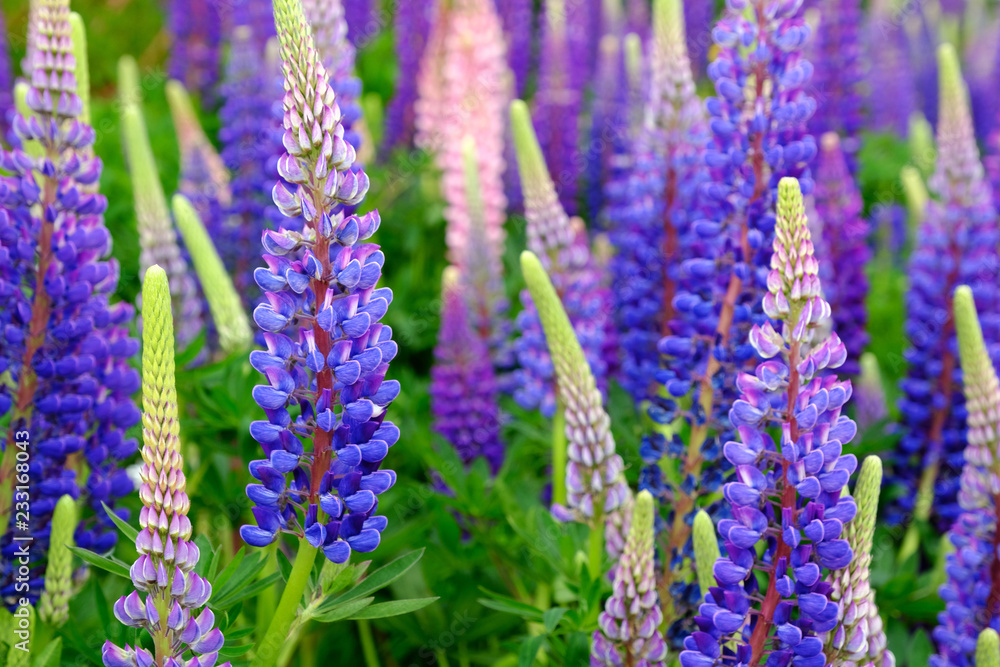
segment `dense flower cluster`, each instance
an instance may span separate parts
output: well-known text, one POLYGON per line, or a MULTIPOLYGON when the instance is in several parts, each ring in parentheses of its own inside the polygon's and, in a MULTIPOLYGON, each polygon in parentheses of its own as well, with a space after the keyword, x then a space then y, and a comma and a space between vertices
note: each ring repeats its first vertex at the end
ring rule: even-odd
POLYGON ((172 667, 215 667, 225 638, 215 624, 215 614, 207 607, 195 615, 210 600, 212 589, 211 583, 194 571, 201 554, 192 537, 192 527, 188 516, 190 501, 187 495, 179 435, 179 420, 174 374, 174 341, 170 297, 167 276, 161 268, 153 266, 146 273, 143 289, 143 353, 142 357, 143 437, 140 496, 143 506, 139 516, 140 530, 134 544, 139 555, 129 571, 136 590, 120 598, 114 606, 115 617, 126 626, 146 630, 153 638, 155 653, 139 646, 121 648, 107 640, 101 649, 105 667, 148 667, 154 664, 172 667), (197 655, 187 660, 183 655, 189 651, 197 655))
POLYGON ((832 308, 834 329, 844 342, 849 355, 841 371, 849 375, 856 375, 860 372, 859 359, 868 341, 866 299, 869 284, 864 270, 871 254, 868 245, 868 225, 862 214, 863 204, 860 193, 848 168, 848 163, 837 134, 830 132, 822 137, 820 155, 816 172, 815 206, 822 229, 821 245, 823 257, 827 259, 820 267, 826 297, 832 308))
POLYGON ((0 14, 0 35, 4 36, 0 41, 0 138, 5 140, 15 113, 13 94, 13 76, 8 48, 6 22, 1 12, 0 14))
POLYGON ((938 145, 937 168, 929 184, 935 199, 929 202, 910 261, 905 332, 911 347, 906 350, 907 374, 900 384, 903 394, 900 403, 903 435, 897 447, 893 469, 897 482, 906 490, 892 506, 889 521, 904 522, 911 513, 924 520, 932 513, 946 526, 959 515, 957 496, 965 446, 964 402, 959 383, 950 295, 958 284, 970 285, 981 313, 984 334, 995 355, 1000 336, 997 278, 997 222, 989 188, 979 157, 956 54, 949 45, 940 48, 941 110, 937 131, 938 145))
POLYGON ((379 322, 393 297, 390 288, 378 288, 384 256, 376 245, 365 242, 381 223, 377 211, 360 216, 345 215, 339 207, 359 205, 368 190, 368 176, 354 165, 355 149, 345 139, 339 107, 299 1, 279 0, 275 5, 284 76, 284 154, 278 164, 282 182, 274 187, 274 202, 286 217, 305 219, 304 230, 268 230, 263 236, 265 266, 254 273, 266 299, 253 312, 268 348, 251 353, 251 365, 268 380, 252 392, 268 418, 251 424, 251 435, 261 443, 268 458, 250 463, 250 474, 261 483, 246 487, 258 525, 241 527, 242 539, 255 546, 270 544, 280 531, 298 534, 336 563, 346 562, 352 550, 370 552, 378 545, 387 518, 375 515, 379 495, 395 483, 395 472, 379 469, 389 449, 399 439, 399 430, 385 418, 387 408, 400 391, 399 382, 383 379, 397 350, 390 328, 379 322), (293 420, 288 407, 297 403, 301 413, 293 420))
POLYGON ((910 116, 917 108, 915 81, 906 34, 900 24, 901 18, 893 9, 892 0, 876 0, 872 4, 866 29, 867 35, 868 61, 878 65, 871 68, 869 83, 869 106, 872 129, 894 131, 902 136, 906 134, 910 116))
POLYGON ((497 12, 502 22, 507 44, 507 53, 508 65, 514 77, 515 85, 514 91, 517 96, 522 94, 528 77, 531 64, 533 24, 534 18, 532 0, 495 0, 497 12))
POLYGON ((183 83, 188 90, 196 91, 205 101, 210 102, 214 99, 215 87, 219 77, 222 24, 221 5, 201 0, 169 0, 169 30, 173 41, 168 64, 168 72, 170 77, 183 83))
POLYGON ((411 0, 400 4, 394 16, 393 28, 398 69, 394 93, 386 111, 386 123, 384 139, 384 146, 390 149, 399 146, 409 146, 413 141, 415 129, 415 104, 418 93, 417 81, 422 59, 428 40, 435 5, 432 0, 411 0))
POLYGON ((31 115, 14 115, 9 149, 0 154, 0 240, 0 376, 0 416, 4 421, 0 478, 0 596, 7 607, 23 597, 36 601, 43 583, 50 520, 58 500, 66 494, 85 501, 88 511, 75 532, 78 546, 104 553, 116 544, 117 532, 101 504, 112 506, 135 488, 120 464, 135 454, 137 444, 125 434, 140 418, 131 397, 138 387, 138 376, 129 363, 139 346, 128 334, 134 315, 130 305, 109 303, 118 283, 118 263, 108 259, 112 242, 103 220, 108 201, 96 191, 103 165, 93 152, 95 131, 80 118, 86 115, 79 91, 67 0, 42 0, 34 5, 30 68, 32 73, 25 101, 31 115), (30 503, 29 533, 35 538, 31 549, 32 567, 28 593, 14 586, 13 501, 30 503), (28 499, 14 489, 15 453, 31 446, 28 499))
POLYGON ((831 315, 829 304, 821 297, 821 286, 798 181, 788 178, 780 182, 774 249, 763 308, 770 320, 752 328, 748 339, 762 359, 754 374, 741 373, 736 381, 742 397, 734 403, 729 418, 741 437, 724 445, 725 456, 736 468, 735 480, 725 485, 724 494, 734 516, 718 524, 727 554, 713 568, 718 587, 710 589, 697 620, 700 629, 686 639, 681 665, 695 667, 725 655, 735 655, 735 663, 759 664, 766 647, 772 664, 821 655, 823 641, 816 635, 836 628, 840 606, 829 598, 832 585, 823 578, 823 570, 839 570, 852 562, 851 546, 840 534, 857 512, 856 504, 843 490, 857 463, 854 455, 841 453, 857 432, 855 424, 841 412, 851 394, 851 383, 824 371, 841 366, 847 352, 835 333, 824 339, 814 338, 820 324, 831 315), (767 574, 767 585, 760 589, 754 567, 758 558, 767 574), (758 556, 755 548, 763 541, 765 554, 758 556), (780 433, 780 448, 770 433, 780 433), (772 326, 771 320, 780 323, 780 332, 772 326))

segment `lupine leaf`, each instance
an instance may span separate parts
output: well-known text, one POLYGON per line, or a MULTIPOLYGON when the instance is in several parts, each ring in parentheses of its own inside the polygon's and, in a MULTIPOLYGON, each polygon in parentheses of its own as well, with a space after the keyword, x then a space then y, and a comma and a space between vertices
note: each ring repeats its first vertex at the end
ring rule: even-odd
POLYGON ((349 618, 353 620, 382 618, 401 615, 410 613, 426 607, 437 601, 440 597, 428 597, 426 598, 417 598, 405 600, 398 600, 369 605, 349 618))

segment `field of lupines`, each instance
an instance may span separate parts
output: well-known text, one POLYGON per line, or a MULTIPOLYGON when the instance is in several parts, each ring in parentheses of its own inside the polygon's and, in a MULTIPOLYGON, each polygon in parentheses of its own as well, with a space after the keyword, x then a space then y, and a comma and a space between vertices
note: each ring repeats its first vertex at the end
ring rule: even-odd
POLYGON ((15 667, 427 666, 816 667, 1000 667, 1000 28, 1000 8, 989 0, 237 0, 4 0, 0 80, 0 664, 15 667))

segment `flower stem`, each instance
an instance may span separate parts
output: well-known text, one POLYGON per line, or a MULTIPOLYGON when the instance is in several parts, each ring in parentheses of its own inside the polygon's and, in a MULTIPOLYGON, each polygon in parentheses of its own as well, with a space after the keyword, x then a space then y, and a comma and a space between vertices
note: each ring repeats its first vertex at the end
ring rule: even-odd
POLYGON ((590 530, 588 562, 591 577, 596 579, 602 576, 602 568, 604 549, 603 518, 599 515, 590 530))
POLYGON ((380 663, 372 633, 370 622, 366 619, 360 619, 357 622, 360 639, 366 667, 380 667, 380 663))
POLYGON ((285 588, 266 634, 257 644, 251 667, 269 667, 274 664, 296 615, 299 604, 303 597, 315 559, 317 549, 301 538, 296 558, 285 588))
POLYGON ((565 433, 565 415, 562 405, 558 405, 553 420, 552 449, 552 478, 553 482, 552 497, 553 504, 565 505, 567 500, 566 483, 567 451, 567 445, 565 433))

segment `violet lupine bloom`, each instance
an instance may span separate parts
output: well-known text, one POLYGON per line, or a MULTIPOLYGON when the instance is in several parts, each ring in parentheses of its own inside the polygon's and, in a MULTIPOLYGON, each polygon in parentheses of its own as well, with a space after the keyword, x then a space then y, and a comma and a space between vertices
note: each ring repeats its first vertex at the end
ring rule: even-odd
POLYGON ((270 207, 269 193, 274 181, 267 168, 268 162, 281 148, 280 139, 276 144, 273 137, 278 126, 271 117, 272 101, 280 96, 280 89, 268 68, 262 68, 257 60, 259 39, 248 25, 240 25, 233 32, 228 66, 221 90, 225 101, 220 112, 219 139, 222 145, 221 157, 233 176, 230 185, 233 201, 225 213, 226 223, 220 228, 221 236, 215 237, 215 244, 249 312, 256 303, 260 294, 252 273, 259 263, 259 237, 268 226, 267 211, 270 207))
MULTIPOLYGON (((570 215, 575 215, 578 208, 577 198, 581 167, 578 144, 580 140, 579 119, 582 107, 582 89, 586 79, 580 81, 577 71, 583 69, 585 73, 590 71, 581 61, 575 60, 580 56, 572 48, 571 28, 578 31, 584 28, 570 25, 564 0, 545 0, 538 85, 534 100, 533 116, 534 126, 545 157, 548 171, 554 181, 562 207, 570 215)), ((583 14, 586 3, 578 0, 568 0, 576 7, 575 16, 583 14)))
POLYGON ((532 0, 494 0, 496 8, 501 20, 506 38, 508 64, 514 76, 515 84, 514 93, 517 97, 522 95, 529 73, 531 62, 534 15, 532 0))
POLYGON ((852 173, 856 168, 854 156, 859 148, 859 132, 864 122, 862 110, 863 103, 861 87, 864 83, 865 74, 862 62, 863 54, 859 32, 862 18, 861 0, 819 0, 815 5, 820 13, 820 20, 815 39, 808 50, 815 68, 811 91, 817 100, 817 109, 809 123, 809 129, 816 137, 828 132, 834 132, 842 136, 852 173))
POLYGON ((400 3, 394 17, 393 30, 398 71, 394 93, 386 112, 386 123, 383 147, 390 149, 400 146, 409 146, 413 141, 415 129, 415 112, 414 107, 418 92, 417 80, 430 31, 432 15, 435 10, 435 3, 431 0, 410 0, 400 3))
POLYGON ((441 434, 456 450, 463 463, 469 466, 477 457, 484 457, 494 475, 499 471, 504 459, 504 449, 500 439, 500 419, 497 384, 487 346, 480 336, 474 331, 462 279, 455 267, 448 267, 444 274, 442 292, 441 320, 431 377, 430 391, 434 430, 441 434))
MULTIPOLYGON (((372 0, 346 0, 344 8, 346 16, 347 28, 347 38, 356 48, 362 48, 367 45, 377 36, 380 26, 376 20, 375 9, 372 0)), ((418 0, 405 0, 409 2, 418 0)))
MULTIPOLYGON (((601 285, 582 224, 574 224, 559 203, 555 187, 546 169, 540 146, 532 131, 527 104, 518 100, 511 104, 511 120, 525 200, 527 248, 538 257, 553 283, 599 387, 606 386, 607 368, 603 354, 606 323, 610 315, 610 292, 601 285)), ((514 399, 525 409, 538 409, 549 419, 555 415, 557 407, 554 366, 546 344, 541 322, 529 290, 521 293, 523 309, 518 315, 517 324, 520 334, 514 347, 519 367, 515 374, 514 399)))
POLYGON ((265 266, 254 271, 266 299, 253 312, 268 349, 251 352, 250 362, 268 381, 253 390, 254 399, 265 411, 268 420, 252 422, 250 430, 268 458, 251 462, 250 473, 258 482, 247 487, 257 525, 242 526, 241 537, 252 546, 270 545, 281 531, 296 534, 336 563, 344 563, 353 551, 370 552, 376 548, 388 519, 376 515, 379 495, 395 483, 395 472, 379 469, 390 447, 398 441, 399 429, 385 419, 386 409, 399 393, 399 382, 383 379, 397 350, 390 328, 379 322, 393 297, 390 288, 377 288, 384 257, 377 245, 363 242, 376 232, 381 219, 374 211, 363 216, 345 215, 341 207, 359 205, 368 189, 368 176, 354 165, 356 151, 345 139, 339 108, 298 0, 277 0, 275 7, 286 93, 283 102, 286 152, 278 163, 283 182, 274 186, 274 202, 286 217, 305 219, 303 231, 267 230, 263 236, 265 266), (301 412, 293 421, 288 407, 294 403, 301 412))
POLYGON ((196 617, 196 612, 209 601, 212 585, 194 571, 200 557, 200 551, 192 539, 192 525, 187 515, 190 509, 180 443, 178 409, 174 372, 174 341, 171 311, 171 300, 166 273, 157 265, 146 271, 143 288, 143 353, 142 357, 143 437, 140 496, 143 505, 139 516, 140 529, 135 542, 138 557, 129 571, 136 590, 115 602, 115 618, 128 627, 146 630, 153 639, 155 654, 139 646, 121 648, 107 640, 101 649, 104 667, 215 667, 225 638, 215 624, 214 613, 206 607, 196 617))
POLYGON ((842 368, 844 374, 855 376, 860 372, 859 359, 869 339, 866 329, 867 322, 866 297, 868 293, 868 281, 865 270, 871 254, 868 244, 869 226, 862 214, 863 205, 860 193, 851 174, 837 134, 829 132, 822 137, 820 155, 816 172, 815 202, 817 213, 822 223, 822 246, 828 261, 822 265, 821 271, 826 297, 832 307, 834 329, 842 339, 849 355, 842 368))
POLYGON ((851 396, 851 381, 840 381, 826 369, 836 369, 846 358, 846 350, 835 333, 822 340, 814 338, 831 309, 821 296, 821 285, 798 182, 787 177, 779 183, 774 249, 763 307, 770 320, 751 328, 749 342, 763 359, 754 374, 741 373, 736 381, 742 396, 733 405, 729 418, 741 437, 724 445, 725 457, 736 467, 736 480, 725 485, 724 494, 734 516, 717 524, 727 552, 713 567, 718 586, 710 588, 696 620, 700 629, 685 639, 680 659, 681 667, 704 667, 725 658, 734 664, 760 665, 766 652, 768 664, 826 665, 820 634, 836 628, 840 606, 830 599, 831 587, 823 573, 841 569, 852 561, 852 551, 842 532, 858 511, 854 501, 844 489, 858 462, 853 454, 841 454, 856 432, 856 425, 840 411, 851 396), (762 588, 756 575, 763 569, 767 584, 762 588), (759 544, 765 545, 762 558, 755 553, 759 544), (780 431, 780 447, 771 437, 780 431), (772 327, 771 320, 780 323, 780 333, 772 327))
POLYGON ((182 82, 188 90, 196 91, 207 104, 213 100, 220 67, 221 20, 218 3, 201 0, 170 0, 168 25, 172 40, 168 71, 170 77, 182 82))
POLYGON ((10 127, 15 112, 13 94, 14 83, 7 41, 7 30, 2 12, 0 12, 0 139, 5 139, 10 127))
POLYGON ((654 516, 656 512, 653 498, 648 491, 642 491, 636 497, 627 541, 614 573, 613 592, 599 618, 600 629, 593 632, 590 663, 592 667, 620 667, 624 665, 640 665, 644 667, 664 667, 668 649, 659 628, 663 618, 657 593, 655 570, 654 516))
POLYGON ((974 658, 977 637, 986 628, 1000 629, 1000 581, 994 573, 1000 540, 997 521, 997 508, 1000 501, 1000 462, 997 458, 1000 428, 1000 383, 978 320, 972 290, 966 286, 959 286, 954 294, 954 309, 967 415, 967 442, 958 498, 962 511, 947 533, 955 552, 948 554, 945 570, 948 578, 939 590, 946 609, 938 615, 939 624, 932 633, 939 652, 930 658, 929 667, 972 667, 979 664, 974 658))
MULTIPOLYGON (((345 138, 357 152, 361 147, 361 138, 354 125, 361 120, 362 112, 360 105, 362 82, 355 74, 355 47, 349 39, 348 21, 345 17, 345 7, 341 0, 302 0, 305 14, 312 30, 314 43, 320 54, 341 111, 341 124, 344 128, 345 138)), ((365 2, 348 0, 346 5, 354 10, 358 19, 362 19, 365 2)))
POLYGON ((899 136, 906 136, 910 117, 917 107, 915 82, 913 68, 909 54, 906 34, 897 16, 892 9, 892 0, 875 0, 872 5, 866 31, 867 59, 872 65, 869 74, 870 95, 869 101, 871 129, 894 132, 899 136))
POLYGON ((693 71, 697 74, 703 72, 706 65, 709 49, 712 43, 711 30, 715 16, 714 2, 689 1, 684 3, 684 19, 687 49, 690 56, 693 71))
POLYGON ((135 454, 136 442, 125 434, 140 418, 131 397, 138 387, 138 376, 129 364, 139 345, 127 335, 135 313, 129 305, 109 303, 118 283, 119 266, 110 256, 112 241, 102 218, 108 202, 97 190, 103 163, 93 155, 94 130, 80 119, 85 113, 79 93, 68 0, 40 0, 33 4, 32 76, 25 100, 32 117, 13 116, 10 149, 0 152, 0 167, 6 175, 0 181, 0 329, 4 332, 0 349, 0 417, 5 424, 0 443, 0 600, 12 608, 22 596, 34 603, 43 589, 50 520, 58 499, 67 493, 91 508, 76 530, 76 545, 98 552, 108 552, 117 542, 117 531, 101 504, 111 506, 135 488, 120 464, 135 454), (12 500, 26 501, 13 486, 25 484, 22 471, 15 471, 16 453, 26 448, 25 431, 30 438, 31 464, 27 473, 31 511, 28 531, 34 538, 27 591, 15 586, 12 500), (40 156, 27 148, 30 141, 43 149, 40 156), (88 469, 85 483, 77 476, 88 469))
POLYGON ((933 514, 943 528, 951 524, 961 511, 956 502, 965 441, 964 402, 958 382, 954 326, 951 307, 951 293, 959 283, 971 286, 982 316, 985 338, 996 356, 1000 339, 1000 297, 997 285, 997 218, 979 155, 955 49, 946 44, 939 51, 941 79, 941 108, 937 134, 938 153, 936 170, 928 185, 932 195, 910 261, 905 332, 910 344, 905 354, 907 373, 900 383, 903 395, 900 401, 902 435, 893 464, 894 481, 906 490, 890 507, 889 521, 904 522, 912 512, 921 521, 933 514))

